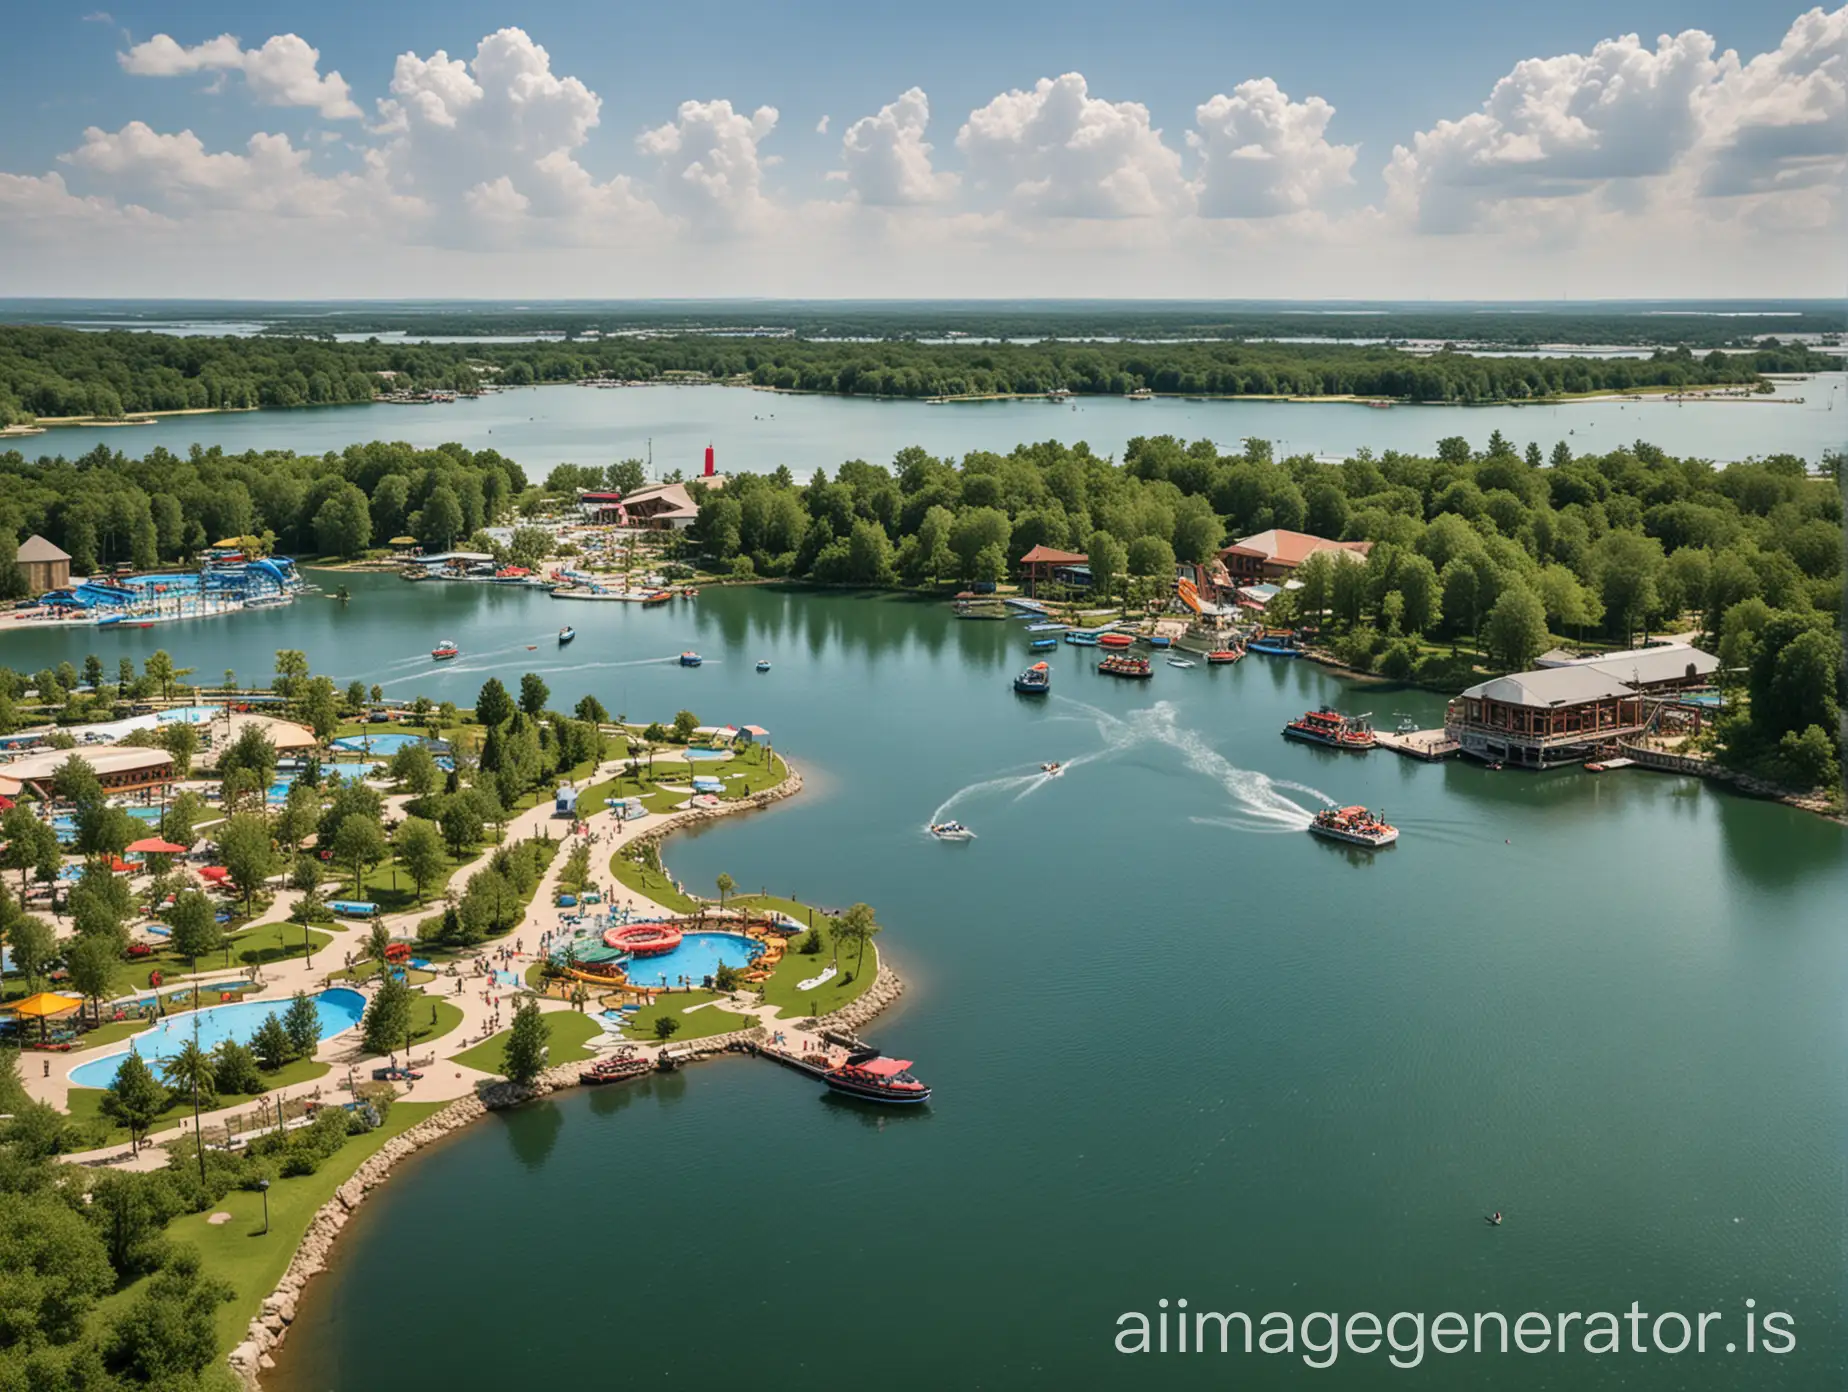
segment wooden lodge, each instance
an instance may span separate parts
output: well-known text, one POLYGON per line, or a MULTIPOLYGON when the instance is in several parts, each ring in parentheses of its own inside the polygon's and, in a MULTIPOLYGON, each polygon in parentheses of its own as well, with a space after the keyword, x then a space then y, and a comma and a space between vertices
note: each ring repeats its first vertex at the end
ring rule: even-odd
POLYGON ((1534 769, 1580 763, 1615 740, 1637 737, 1648 723, 1654 704, 1622 681, 1591 667, 1569 666, 1512 674, 1474 685, 1449 703, 1445 729, 1465 753, 1481 760, 1534 769))

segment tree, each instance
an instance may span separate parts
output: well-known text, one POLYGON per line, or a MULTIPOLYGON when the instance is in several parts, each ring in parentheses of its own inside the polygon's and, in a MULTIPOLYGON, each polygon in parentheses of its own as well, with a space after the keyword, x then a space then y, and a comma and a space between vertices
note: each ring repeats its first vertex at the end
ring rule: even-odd
POLYGON ((92 1009, 100 1020, 100 1001, 113 994, 113 977, 121 956, 115 941, 109 938, 91 936, 80 938, 71 944, 64 955, 72 986, 91 1002, 92 1009))
POLYGON ((716 884, 720 898, 720 912, 724 911, 726 896, 736 888, 735 880, 728 873, 722 873, 717 877, 716 884))
POLYGON ((246 911, 250 909, 256 891, 276 869, 276 857, 267 820, 258 813, 241 813, 232 817, 219 828, 217 835, 219 854, 233 884, 242 894, 246 911))
POLYGON ((355 896, 363 900, 366 892, 365 875, 367 866, 383 857, 387 849, 384 832, 376 817, 360 813, 354 813, 342 818, 335 832, 332 849, 335 859, 352 870, 355 896))
POLYGON ((576 719, 595 725, 609 724, 609 713, 596 697, 587 694, 580 699, 574 709, 576 719))
POLYGON ((474 707, 477 720, 491 731, 504 723, 511 717, 515 708, 513 701, 498 678, 489 678, 480 689, 474 707))
POLYGON ((653 1023, 653 1032, 658 1040, 665 1041, 681 1028, 681 1021, 675 1016, 665 1013, 656 1017, 653 1023))
POLYGON ((115 1317, 104 1340, 105 1362, 133 1384, 175 1388, 199 1386, 199 1375, 219 1356, 216 1326, 218 1308, 235 1297, 234 1289, 223 1280, 204 1275, 197 1250, 182 1247, 140 1288, 126 1307, 115 1317))
POLYGON ((35 915, 21 914, 8 925, 6 936, 14 967, 25 979, 29 991, 35 991, 58 952, 56 933, 45 920, 35 915))
POLYGON ((161 1063, 162 1078, 170 1089, 189 1097, 192 1104, 194 1128, 201 1182, 205 1182, 204 1142, 199 1132, 199 1118, 202 1108, 216 1103, 215 1080, 210 1056, 200 1047, 197 1036, 197 1017, 195 1012, 194 1037, 186 1042, 179 1052, 161 1063))
POLYGON ((849 907, 840 917, 835 928, 836 941, 857 945, 855 975, 859 973, 866 947, 881 930, 880 926, 875 920, 872 908, 861 901, 849 907))
POLYGON ((672 737, 675 742, 683 744, 689 742, 700 724, 698 718, 692 711, 683 709, 675 715, 672 730, 672 737))
MULTIPOLYGON (((49 1189, 38 1193, 0 1193, 0 1251, 6 1258, 0 1269, 0 1289, 5 1295, 4 1341, 10 1356, 18 1346, 66 1343, 78 1337, 97 1300, 117 1284, 102 1237, 69 1200, 49 1189)), ((9 1356, 7 1364, 23 1373, 19 1386, 36 1385, 9 1356)), ((60 1378, 55 1385, 72 1386, 60 1378)))
POLYGON ((296 698, 308 677, 310 669, 305 653, 299 650, 276 650, 275 677, 271 687, 286 699, 292 700, 296 698))
POLYGON ((366 495, 354 484, 347 482, 330 495, 315 514, 313 528, 317 547, 322 553, 348 558, 359 555, 370 545, 372 533, 370 509, 366 495))
POLYGON ((264 1092, 266 1087, 259 1070, 257 1056, 249 1046, 232 1039, 220 1041, 213 1052, 213 1065, 215 1084, 226 1094, 253 1096, 264 1092))
POLYGON ((530 718, 537 720, 544 710, 550 694, 548 686, 537 674, 527 673, 522 676, 520 684, 519 708, 530 718))
POLYGON ((421 743, 403 745, 392 757, 388 766, 390 775, 407 791, 419 798, 429 797, 441 783, 441 772, 429 747, 421 743))
POLYGON ((21 881, 21 894, 25 892, 28 872, 35 870, 46 861, 47 855, 57 856, 61 855, 55 829, 35 815, 31 807, 21 804, 10 808, 0 815, 0 838, 5 840, 4 852, 0 856, 0 867, 19 870, 21 881))
POLYGON ((295 1056, 290 1037, 284 1025, 272 1010, 252 1036, 251 1045, 262 1068, 271 1071, 281 1068, 295 1056))
POLYGON ((471 800, 460 795, 448 800, 439 816, 438 821, 446 846, 451 855, 458 859, 469 849, 481 841, 483 834, 483 821, 471 800))
POLYGON ((374 1054, 389 1054, 408 1043, 412 1005, 411 988, 397 975, 385 972, 375 995, 366 1008, 362 1023, 363 1044, 366 1050, 374 1054))
POLYGON ((531 1084, 544 1069, 549 1052, 549 1034, 536 999, 529 997, 516 1006, 508 1039, 504 1047, 503 1074, 511 1081, 521 1084, 531 1084))
POLYGON ((1548 634, 1545 611, 1541 601, 1524 583, 1514 582, 1504 589, 1489 614, 1485 628, 1485 642, 1489 654, 1504 667, 1513 671, 1527 670, 1533 659, 1547 646, 1548 634))
POLYGON ((424 818, 412 816, 405 819, 394 832, 393 842, 397 856, 414 882, 419 903, 425 902, 429 887, 440 882, 447 868, 443 837, 436 824, 424 818))
POLYGON ((389 951, 392 941, 389 928, 381 921, 375 920, 368 931, 367 944, 367 955, 374 959, 378 965, 381 974, 383 974, 389 959, 389 951))
POLYGON ((465 519, 460 501, 455 490, 445 483, 434 488, 417 516, 416 529, 420 540, 426 545, 439 551, 448 550, 464 529, 465 519))
POLYGON ((222 945, 222 934, 217 922, 215 908, 206 895, 197 890, 184 890, 175 896, 174 902, 164 916, 170 930, 169 946, 178 954, 188 959, 192 970, 196 972, 198 959, 219 950, 222 945))
POLYGON ((1131 540, 1127 549, 1127 566, 1130 574, 1140 577, 1151 577, 1171 583, 1175 575, 1175 553, 1169 542, 1161 537, 1144 535, 1131 540))
POLYGON ((170 699, 173 684, 178 674, 171 656, 164 650, 157 650, 145 662, 144 669, 148 678, 158 684, 163 699, 170 699))
POLYGON ((282 1021, 290 1056, 300 1058, 312 1057, 319 1047, 320 1023, 316 1006, 304 991, 298 990, 291 999, 282 1021))
POLYGON ((245 724, 219 757, 217 768, 220 778, 226 778, 235 771, 247 771, 252 775, 255 786, 266 788, 273 782, 277 763, 277 754, 273 741, 259 724, 245 724))

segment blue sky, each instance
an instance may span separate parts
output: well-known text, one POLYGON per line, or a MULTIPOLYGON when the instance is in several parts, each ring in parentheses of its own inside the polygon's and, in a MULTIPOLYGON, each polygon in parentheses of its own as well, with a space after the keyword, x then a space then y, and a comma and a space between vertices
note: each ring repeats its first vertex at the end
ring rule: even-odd
POLYGON ((312 294, 437 293, 1119 293, 1408 295, 1834 293, 1840 288, 1846 14, 1777 3, 1511 6, 992 4, 884 5, 336 4, 18 6, 0 50, 0 293, 194 293, 212 284, 268 294, 285 266, 312 294), (482 67, 477 45, 513 25, 521 32, 482 67), (521 104, 518 82, 540 83, 541 102, 521 104), (407 87, 400 54, 419 65, 407 87))

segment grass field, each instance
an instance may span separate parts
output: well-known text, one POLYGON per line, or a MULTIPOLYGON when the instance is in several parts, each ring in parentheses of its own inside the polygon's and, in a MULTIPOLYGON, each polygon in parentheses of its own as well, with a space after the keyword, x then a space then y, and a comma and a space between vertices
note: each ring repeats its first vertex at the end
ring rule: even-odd
POLYGON ((857 948, 842 948, 836 964, 831 937, 828 951, 812 955, 803 954, 798 950, 808 935, 800 934, 791 939, 791 948, 761 987, 765 1004, 780 1006, 785 1019, 828 1013, 857 999, 878 976, 878 951, 876 942, 867 946, 860 970, 855 972, 857 948), (806 991, 799 990, 797 982, 815 977, 830 964, 837 965, 836 975, 820 986, 806 991))
MULTIPOLYGON (((93 1147, 127 1143, 130 1133, 124 1128, 112 1126, 102 1114, 101 1105, 105 1093, 103 1089, 72 1088, 68 1094, 67 1109, 72 1121, 94 1132, 93 1147)), ((315 1080, 330 1072, 330 1065, 310 1059, 300 1059, 263 1075, 267 1092, 315 1080)), ((157 1132, 172 1128, 192 1114, 190 1098, 179 1097, 157 1118, 151 1130, 157 1132)), ((250 1101, 256 1095, 221 1093, 215 1107, 237 1106, 250 1101)))
MULTIPOLYGON (((543 1017, 548 1029, 550 1046, 547 1060, 548 1066, 579 1062, 594 1056, 584 1045, 602 1032, 588 1015, 571 1010, 547 1011, 543 1017)), ((509 1028, 466 1050, 451 1056, 454 1062, 501 1077, 505 1046, 512 1033, 509 1028)))
POLYGON ((656 1041, 655 1020, 664 1016, 678 1018, 680 1027, 667 1042, 673 1043, 705 1038, 746 1028, 756 1023, 754 1018, 709 1005, 685 1014, 690 1008, 720 998, 713 993, 702 990, 683 993, 669 993, 658 997, 654 1005, 643 1007, 632 1016, 633 1023, 625 1027, 624 1036, 633 1040, 656 1041))

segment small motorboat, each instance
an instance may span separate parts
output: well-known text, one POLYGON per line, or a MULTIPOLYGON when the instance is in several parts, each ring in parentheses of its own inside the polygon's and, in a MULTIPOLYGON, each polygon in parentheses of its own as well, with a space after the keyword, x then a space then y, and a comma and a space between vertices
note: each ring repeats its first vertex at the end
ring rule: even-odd
POLYGON ((459 647, 453 640, 443 639, 431 651, 431 658, 438 661, 451 660, 457 658, 460 653, 459 647))
POLYGON ((526 645, 526 650, 530 652, 531 651, 537 651, 537 645, 526 645))
POLYGON ((1228 665, 1237 661, 1243 656, 1242 651, 1235 649, 1218 649, 1207 653, 1206 658, 1208 665, 1228 665))
POLYGON ((1316 813, 1308 829, 1312 834, 1372 849, 1391 845, 1398 839, 1399 831, 1363 806, 1326 808, 1316 813))
POLYGON ((1031 651, 1044 651, 1056 649, 1059 645, 1059 640, 1051 637, 1033 639, 1029 645, 1031 651))
POLYGON ((766 659, 759 659, 755 665, 755 670, 760 673, 769 672, 771 669, 771 662, 766 659))
POLYGON ((953 820, 931 825, 929 829, 931 836, 943 841, 967 841, 975 839, 975 833, 959 822, 953 820))
POLYGON ((699 667, 704 659, 697 652, 685 651, 678 657, 679 664, 684 667, 699 667))
POLYGON ((1064 634, 1064 641, 1069 644, 1079 646, 1099 646, 1100 641, 1098 635, 1089 632, 1077 631, 1071 631, 1064 634))
POLYGON ((1192 668, 1197 665, 1193 660, 1172 656, 1166 658, 1167 665, 1180 668, 1192 668))
POLYGON ((1016 693, 1032 695, 1044 695, 1050 692, 1050 670, 1047 662, 1041 661, 1022 672, 1014 679, 1013 688, 1016 693))
POLYGON ((911 1061, 884 1057, 876 1050, 861 1050, 849 1055, 845 1062, 823 1074, 823 1080, 831 1090, 875 1103, 916 1105, 930 1101, 931 1089, 908 1072, 912 1065, 911 1061))
POLYGON ((1056 762, 1044 763, 1040 766, 1042 773, 1049 777, 1057 777, 1063 774, 1063 764, 1056 762))
POLYGON ((574 627, 568 626, 560 629, 557 636, 558 645, 562 646, 568 644, 574 640, 576 632, 574 627))

